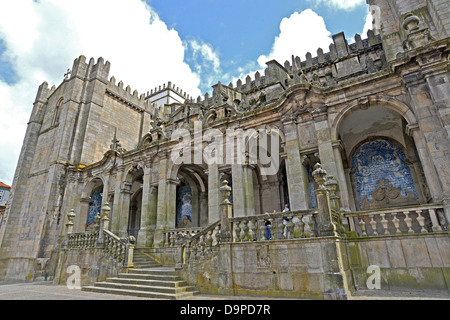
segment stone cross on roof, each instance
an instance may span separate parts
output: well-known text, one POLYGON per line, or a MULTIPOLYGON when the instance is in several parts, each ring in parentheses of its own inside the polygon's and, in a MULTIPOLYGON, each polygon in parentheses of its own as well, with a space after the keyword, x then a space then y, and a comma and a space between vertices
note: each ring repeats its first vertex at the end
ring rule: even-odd
POLYGON ((67 77, 71 74, 71 70, 69 69, 66 70, 68 71, 64 74, 64 78, 65 80, 69 78, 67 77))

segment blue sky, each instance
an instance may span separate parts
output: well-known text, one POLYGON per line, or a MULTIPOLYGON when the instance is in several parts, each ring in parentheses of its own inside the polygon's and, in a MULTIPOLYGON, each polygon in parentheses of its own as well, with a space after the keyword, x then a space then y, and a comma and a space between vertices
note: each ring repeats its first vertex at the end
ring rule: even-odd
POLYGON ((276 1, 262 0, 229 0, 225 2, 208 0, 0 0, 0 181, 11 184, 32 107, 38 86, 46 80, 50 86, 60 84, 67 69, 71 67, 74 59, 81 55, 96 59, 101 57, 111 62, 111 71, 109 75, 143 93, 170 81, 195 98, 211 91, 211 86, 219 81, 228 84, 264 68, 268 60, 275 59, 282 63, 293 54, 303 58, 309 50, 315 57, 317 48, 321 47, 327 53, 332 34, 344 31, 350 43, 356 32, 364 37, 369 24, 368 7, 364 0, 307 0, 303 1, 283 0, 276 1))

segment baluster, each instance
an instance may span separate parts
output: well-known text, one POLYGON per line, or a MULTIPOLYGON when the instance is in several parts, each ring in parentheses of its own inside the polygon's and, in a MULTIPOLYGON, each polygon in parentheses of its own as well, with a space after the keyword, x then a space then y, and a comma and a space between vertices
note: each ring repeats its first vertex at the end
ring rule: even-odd
POLYGON ((375 214, 373 214, 369 217, 371 218, 370 224, 373 232, 373 235, 378 235, 377 228, 377 222, 375 220, 375 214))
POLYGON ((292 215, 291 215, 288 217, 289 221, 287 221, 285 225, 285 229, 287 236, 288 239, 293 238, 293 234, 294 228, 293 220, 294 216, 292 215))
POLYGON ((257 239, 256 232, 256 225, 257 221, 255 220, 250 220, 248 223, 248 236, 250 241, 255 241, 257 239))
POLYGON ((170 242, 170 247, 174 247, 175 245, 178 233, 179 232, 174 231, 169 234, 171 235, 170 242))
POLYGON ((208 255, 210 251, 210 243, 212 243, 212 240, 211 235, 212 231, 210 230, 205 234, 204 239, 205 244, 204 249, 205 247, 204 251, 205 255, 208 255))
POLYGON ((256 233, 257 231, 257 240, 266 240, 265 238, 266 226, 264 224, 264 220, 258 220, 256 223, 257 228, 256 233))
POLYGON ((214 229, 212 236, 212 246, 217 246, 219 243, 219 239, 218 235, 220 231, 220 225, 217 225, 214 229))
POLYGON ((274 238, 278 240, 279 239, 283 239, 285 238, 283 233, 284 229, 283 219, 282 218, 278 218, 274 220, 275 226, 275 236, 274 238))
POLYGON ((292 221, 294 226, 293 228, 293 232, 290 233, 293 234, 294 238, 297 238, 304 237, 304 228, 305 224, 303 221, 303 216, 301 215, 298 216, 293 218, 292 221))
POLYGON ((404 211, 405 216, 404 220, 408 228, 408 231, 407 232, 411 234, 411 233, 415 233, 414 232, 412 228, 412 220, 409 216, 409 211, 404 211))
POLYGON ((311 214, 307 217, 309 217, 308 225, 310 229, 310 232, 309 236, 311 237, 315 237, 315 225, 314 216, 315 215, 311 214))
POLYGON ((400 220, 397 217, 397 213, 393 212, 395 213, 392 213, 393 217, 393 221, 396 231, 395 229, 395 234, 401 234, 400 227, 399 229, 399 224, 400 220))
POLYGON ((364 236, 367 236, 366 230, 365 225, 366 227, 366 224, 363 218, 363 216, 361 217, 359 217, 359 223, 361 230, 362 234, 360 235, 364 236))
POLYGON ((240 227, 240 240, 244 242, 247 241, 248 236, 247 235, 248 228, 247 225, 247 221, 241 221, 239 225, 240 227))
POLYGON ((198 252, 198 257, 203 257, 204 255, 205 243, 204 239, 204 235, 201 235, 199 240, 199 244, 198 249, 199 247, 197 254, 198 252))
POLYGON ((432 228, 433 232, 441 231, 441 227, 440 226, 437 218, 435 209, 429 209, 429 213, 431 220, 432 224, 432 228))
POLYGON ((425 227, 425 219, 422 215, 422 210, 416 210, 417 216, 418 214, 417 218, 416 218, 421 228, 420 233, 426 233, 428 232, 425 227))
POLYGON ((234 223, 235 238, 235 242, 239 242, 241 241, 240 234, 240 223, 241 222, 237 221, 235 222, 234 223))
POLYGON ((384 235, 387 235, 388 233, 388 220, 385 219, 385 213, 381 213, 380 215, 382 219, 381 218, 381 223, 383 227, 384 231, 384 235))

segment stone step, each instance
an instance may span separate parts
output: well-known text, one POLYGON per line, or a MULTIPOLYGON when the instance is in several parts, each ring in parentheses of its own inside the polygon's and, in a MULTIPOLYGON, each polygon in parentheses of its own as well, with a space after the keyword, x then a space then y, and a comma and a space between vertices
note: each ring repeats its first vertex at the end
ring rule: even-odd
POLYGON ((81 288, 86 291, 114 294, 118 294, 135 296, 152 298, 169 299, 180 299, 188 297, 198 293, 193 286, 189 286, 185 281, 178 276, 175 268, 165 267, 154 267, 145 269, 132 269, 127 273, 120 273, 117 277, 109 278, 104 282, 97 282, 90 286, 81 288))
POLYGON ((127 278, 110 278, 106 280, 109 282, 121 283, 126 284, 135 284, 140 285, 157 286, 178 287, 187 286, 187 285, 186 281, 182 280, 169 281, 165 280, 147 280, 143 279, 127 278))
POLYGON ((142 291, 156 293, 174 294, 174 295, 182 293, 194 291, 192 286, 182 286, 178 287, 160 286, 148 285, 134 284, 130 284, 111 282, 98 282, 94 284, 94 287, 101 288, 126 290, 137 291, 142 291))
POLYGON ((124 278, 144 280, 152 280, 173 281, 179 281, 180 277, 176 275, 169 275, 153 274, 149 274, 129 273, 121 273, 117 276, 120 278, 124 278))
POLYGON ((139 268, 131 269, 129 273, 136 274, 144 274, 163 275, 177 275, 175 268, 165 267, 154 267, 150 268, 139 268))
POLYGON ((132 290, 116 289, 110 288, 106 288, 91 286, 83 287, 82 290, 93 292, 109 294, 125 295, 129 296, 144 297, 155 299, 174 299, 172 300, 180 299, 184 299, 192 296, 199 293, 197 291, 178 293, 180 294, 171 294, 151 292, 146 291, 132 290))

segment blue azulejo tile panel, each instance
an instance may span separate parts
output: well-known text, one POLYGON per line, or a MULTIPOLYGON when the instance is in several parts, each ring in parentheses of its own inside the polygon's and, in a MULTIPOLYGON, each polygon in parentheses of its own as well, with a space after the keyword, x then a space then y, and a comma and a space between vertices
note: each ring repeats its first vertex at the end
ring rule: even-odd
POLYGON ((179 225, 179 223, 183 217, 184 216, 185 216, 190 220, 188 221, 192 221, 192 194, 191 187, 187 184, 183 183, 177 187, 176 211, 177 217, 177 225, 179 225))
POLYGON ((91 196, 91 204, 90 202, 86 225, 88 225, 94 222, 95 221, 95 217, 100 213, 101 209, 102 199, 102 195, 103 189, 97 189, 91 196))
POLYGON ((371 194, 375 189, 379 180, 387 179, 392 186, 401 190, 401 195, 406 196, 406 192, 409 191, 417 197, 416 191, 411 174, 409 166, 405 162, 405 155, 401 148, 396 144, 390 141, 382 139, 378 139, 362 144, 355 152, 352 158, 352 167, 354 170, 354 176, 359 205, 366 196, 370 202, 372 199, 371 194))

